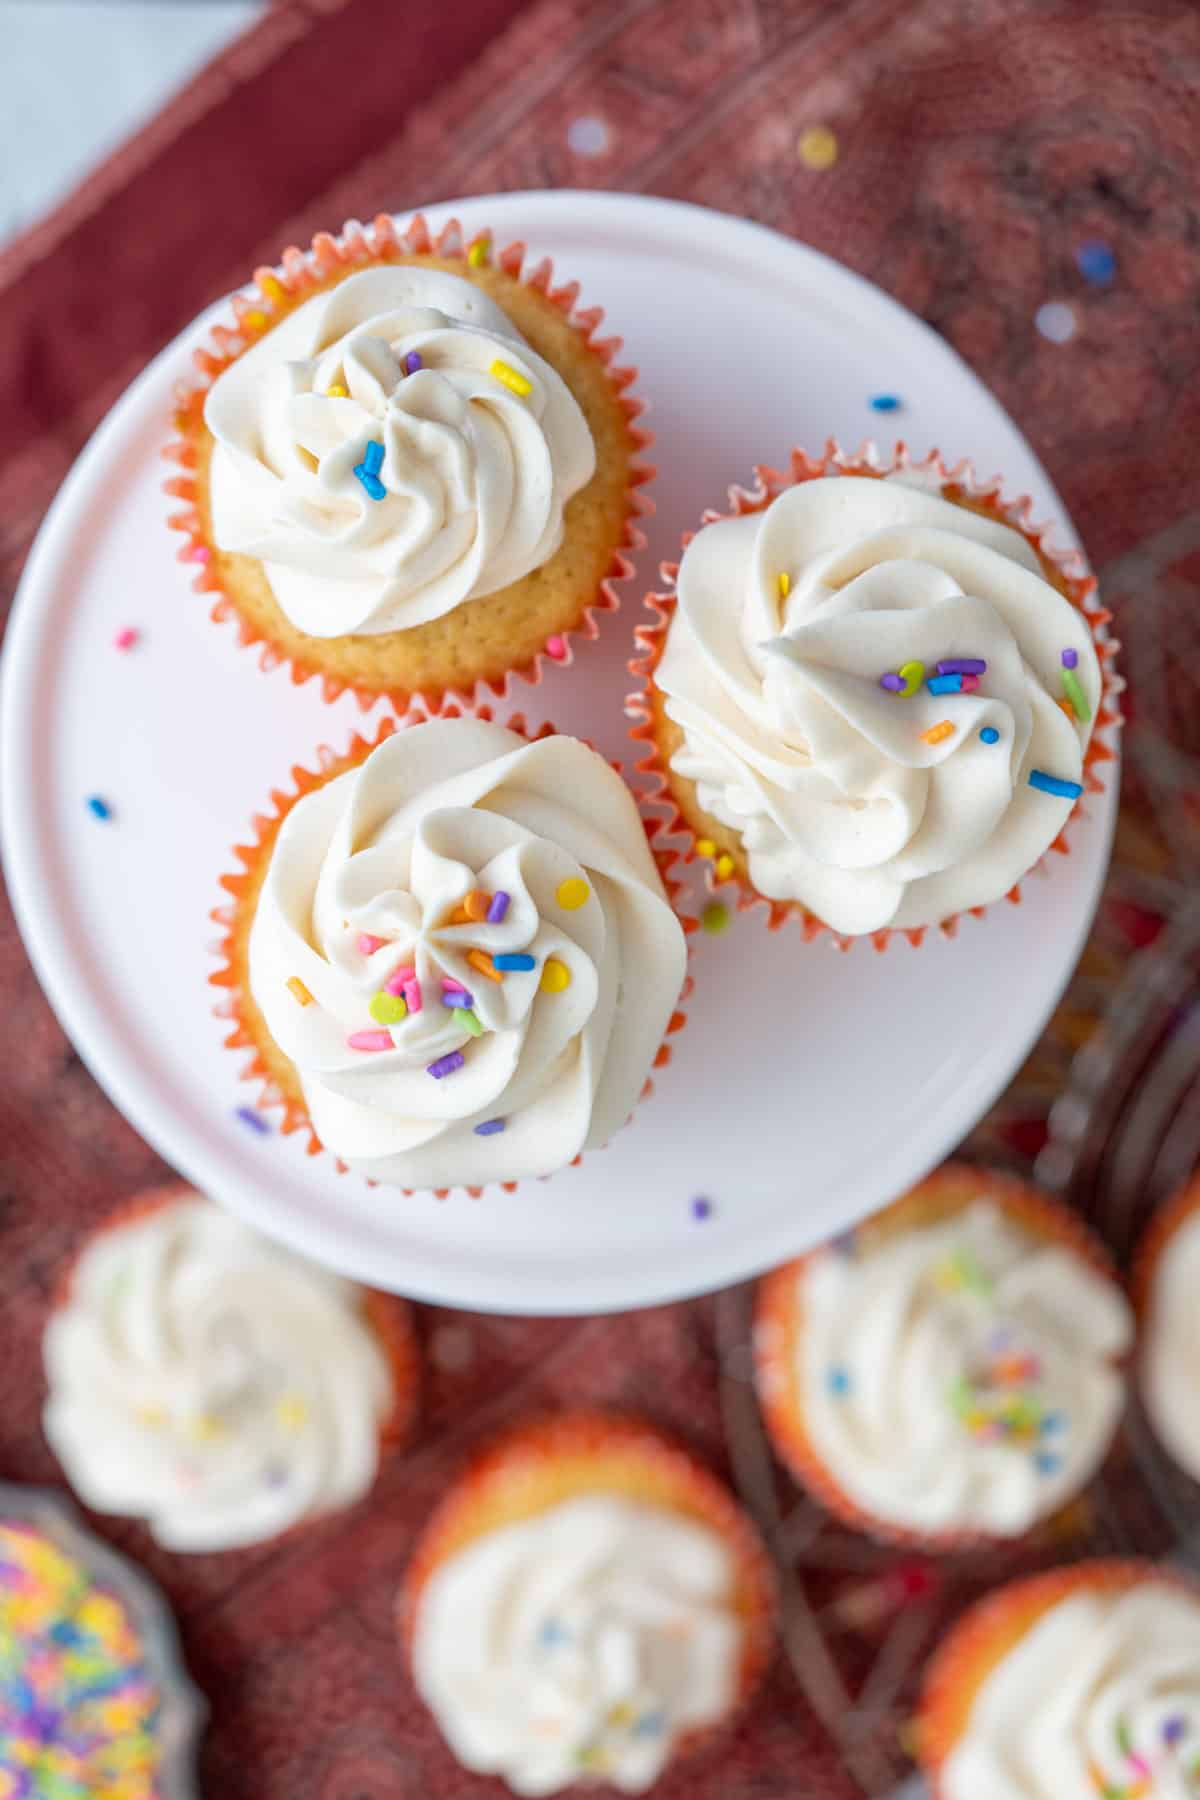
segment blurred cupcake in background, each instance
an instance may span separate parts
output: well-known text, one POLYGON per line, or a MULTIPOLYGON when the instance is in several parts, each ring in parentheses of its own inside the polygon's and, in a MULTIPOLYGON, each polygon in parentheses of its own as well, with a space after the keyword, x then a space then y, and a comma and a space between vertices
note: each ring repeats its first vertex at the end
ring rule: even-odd
POLYGON ((1019 1538, 1080 1493, 1104 1463, 1127 1397, 1122 1364, 1133 1344, 1133 1317, 1103 1248, 1071 1213, 1035 1190, 996 1173, 951 1163, 850 1235, 774 1272, 759 1285, 755 1332, 758 1393, 774 1445, 795 1476, 839 1518, 877 1538, 933 1551, 953 1551, 979 1541, 1019 1538))
POLYGON ((939 1800, 1187 1800, 1200 1787, 1200 1588, 1184 1577, 1145 1562, 1088 1562, 1009 1584, 977 1605, 952 1629, 927 1672, 917 1729, 920 1758, 939 1800))
POLYGON ((414 1409, 418 1361, 406 1305, 303 1261, 184 1186, 157 1191, 94 1232, 71 1267, 44 1335, 43 1354, 48 1389, 43 1428, 74 1490, 95 1511, 143 1518, 159 1544, 176 1551, 218 1551, 257 1543, 361 1500, 375 1482, 382 1446, 402 1439, 414 1409))
POLYGON ((527 270, 519 243, 496 255, 485 231, 466 244, 455 222, 433 239, 419 216, 403 229, 381 214, 369 228, 348 224, 340 238, 317 236, 310 255, 286 251, 280 270, 257 272, 258 296, 234 299, 235 329, 216 328, 213 351, 198 354, 204 382, 180 404, 171 454, 183 469, 167 490, 189 504, 170 521, 188 536, 182 559, 203 565, 197 585, 217 596, 216 616, 235 616, 243 642, 261 642, 265 667, 287 659, 297 680, 320 674, 327 699, 350 687, 365 705, 384 695, 403 711, 415 695, 434 710, 448 693, 470 700, 478 681, 500 693, 514 671, 536 681, 544 662, 568 661, 570 634, 596 635, 595 614, 617 604, 612 582, 631 572, 624 551, 639 544, 640 487, 652 473, 637 459, 651 440, 633 424, 642 407, 628 392, 635 373, 612 363, 620 341, 595 335, 602 313, 577 307, 578 283, 552 287, 548 261, 527 270))
POLYGON ((1099 761, 1113 754, 1096 730, 1116 725, 1105 615, 1080 557, 1058 555, 1028 521, 1028 501, 1013 503, 933 456, 914 466, 900 446, 892 466, 846 457, 832 445, 822 459, 794 452, 789 474, 760 468, 755 490, 732 489, 730 515, 708 514, 686 545, 669 591, 648 596, 656 623, 639 628, 641 689, 628 703, 662 799, 719 881, 736 880, 745 906, 765 901, 772 928, 794 916, 810 938, 827 929, 844 941, 869 935, 880 949, 897 928, 913 939, 1008 895, 1052 847, 1064 848, 1063 832, 1099 761))
POLYGON ((646 1423, 605 1414, 569 1413, 516 1429, 485 1454, 446 1495, 418 1546, 404 1587, 402 1625, 417 1687, 460 1763, 476 1773, 501 1775, 516 1794, 549 1795, 578 1784, 610 1784, 625 1793, 645 1793, 676 1760, 705 1743, 749 1698, 764 1671, 773 1641, 774 1584, 762 1544, 728 1491, 684 1450, 646 1423))
POLYGON ((1200 1195, 1199 1175, 1154 1219, 1136 1258, 1134 1288, 1141 1329, 1139 1352, 1140 1389, 1145 1408, 1156 1434, 1177 1464, 1196 1481, 1200 1479, 1200 1195))

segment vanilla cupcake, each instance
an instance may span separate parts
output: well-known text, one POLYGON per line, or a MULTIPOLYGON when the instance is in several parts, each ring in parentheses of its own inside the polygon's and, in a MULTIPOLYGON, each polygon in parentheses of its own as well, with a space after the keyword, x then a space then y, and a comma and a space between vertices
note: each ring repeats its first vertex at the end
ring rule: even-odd
POLYGON ((1087 1562, 1011 1584, 980 1603, 952 1630, 927 1673, 917 1732, 920 1758, 939 1800, 1187 1800, 1200 1790, 1200 1589, 1181 1576, 1138 1562, 1087 1562))
POLYGON ((217 1551, 257 1543, 361 1500, 375 1481, 382 1445, 403 1435, 413 1408, 417 1363, 406 1306, 299 1259, 186 1187, 178 1187, 143 1200, 93 1234, 72 1266, 46 1329, 42 1350, 48 1387, 44 1431, 76 1493, 96 1511, 144 1518, 157 1542, 175 1551, 217 1551))
POLYGON ((328 765, 259 828, 258 845, 238 850, 246 872, 224 880, 235 904, 218 915, 228 927, 220 983, 239 1022, 231 1043, 254 1046, 253 1074, 267 1078, 264 1105, 283 1104, 285 1129, 301 1124, 342 1162, 383 1183, 438 1191, 550 1174, 608 1140, 626 1122, 683 1014, 675 1011, 685 979, 686 946, 635 804, 622 780, 599 754, 574 739, 550 734, 534 741, 480 719, 444 719, 411 726, 328 765))
POLYGON ((1196 1307, 1200 1286, 1200 1178, 1196 1178, 1154 1219, 1138 1256, 1134 1286, 1141 1326, 1139 1366, 1142 1401, 1157 1435, 1177 1464, 1194 1479, 1200 1482, 1200 1310, 1196 1307))
POLYGON ((755 1332, 759 1393, 774 1444, 797 1477, 840 1518, 878 1538, 943 1552, 978 1541, 1019 1538, 1082 1491, 1105 1460, 1122 1415, 1127 1387, 1121 1365, 1133 1343, 1132 1315, 1101 1246, 1067 1210, 1011 1178, 950 1164, 851 1235, 771 1274, 760 1286, 755 1332))
POLYGON ((649 596, 658 623, 641 631, 643 690, 629 704, 664 800, 719 880, 736 879, 744 905, 766 902, 772 926, 795 916, 811 936, 826 928, 846 940, 870 934, 880 948, 896 928, 915 937, 1010 894, 1061 836, 1089 781, 1088 765, 1112 753, 1093 732, 1117 721, 1104 698, 1115 686, 1101 668, 1104 619, 1079 560, 1057 557, 997 491, 968 489, 932 458, 916 469, 902 459, 889 471, 833 453, 816 461, 795 453, 790 477, 762 470, 757 491, 732 490, 733 516, 708 517, 686 546, 670 592, 649 596))
POLYGON ((170 521, 188 535, 183 559, 203 565, 197 585, 217 596, 216 616, 234 615, 243 641, 263 644, 265 667, 289 660, 297 679, 320 673, 328 699, 349 687, 367 704, 384 694, 403 711, 412 695, 434 710, 448 693, 470 699, 479 680, 499 693, 513 670, 537 680, 544 659, 567 661, 570 633, 596 634, 595 613, 617 605, 612 580, 630 573, 623 549, 640 543, 638 486, 650 477, 636 457, 650 440, 632 424, 641 407, 627 392, 634 372, 610 364, 619 341, 595 337, 601 313, 576 308, 577 283, 551 290, 548 262, 524 272, 522 245, 494 254, 488 233, 467 246, 453 222, 433 241, 420 217, 401 230, 384 214, 367 230, 350 224, 340 240, 319 236, 309 257, 288 251, 279 271, 259 271, 257 302, 235 301, 236 333, 221 327, 200 362, 205 381, 179 407, 174 455, 184 469, 167 487, 191 506, 170 521))
POLYGON ((424 1534, 406 1579, 401 1622, 416 1685, 461 1765, 478 1774, 499 1774, 518 1795, 547 1795, 580 1784, 607 1783, 628 1794, 648 1791, 668 1766, 706 1741, 742 1707, 762 1676, 773 1640, 774 1583, 758 1536, 726 1490, 693 1458, 650 1426, 625 1418, 588 1413, 560 1415, 513 1431, 479 1461, 448 1494, 424 1534))

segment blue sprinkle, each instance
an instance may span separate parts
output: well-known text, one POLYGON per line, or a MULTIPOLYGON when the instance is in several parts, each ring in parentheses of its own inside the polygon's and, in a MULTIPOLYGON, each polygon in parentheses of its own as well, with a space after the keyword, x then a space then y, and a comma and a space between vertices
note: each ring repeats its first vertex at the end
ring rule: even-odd
POLYGON ((423 367, 423 361, 420 353, 416 352, 409 352, 405 358, 405 366, 406 372, 410 375, 415 373, 423 367))
POLYGON ((692 1214, 698 1220, 708 1219, 712 1213, 712 1202, 708 1198, 700 1196, 693 1199, 691 1205, 692 1214))
POLYGON ((371 499, 375 501, 382 501, 386 495, 386 489, 377 476, 366 468, 365 464, 355 465, 353 472, 371 499))
POLYGON ((568 1641, 569 1635, 565 1628, 556 1619, 548 1619, 542 1627, 540 1634, 540 1642, 545 1647, 553 1647, 568 1641))
POLYGON ((1092 239, 1080 243, 1075 251, 1075 261, 1081 273, 1088 282, 1097 286, 1109 286, 1115 277, 1116 259, 1112 247, 1102 240, 1092 239))
POLYGON ((494 954, 492 958, 493 966, 497 971, 518 971, 523 972, 533 970, 536 965, 534 956, 524 953, 508 953, 506 954, 494 954))
POLYGON ((936 695, 961 692, 963 678, 961 674, 945 674, 932 677, 927 681, 927 687, 930 693, 936 695))
POLYGON ((268 1135, 270 1131, 270 1126, 255 1110, 247 1106, 237 1108, 235 1114, 238 1119, 260 1135, 268 1135))
POLYGON ((1040 791, 1056 797, 1062 797, 1074 800, 1079 798, 1084 791, 1082 785, 1075 782, 1051 776, 1039 770, 1032 770, 1028 776, 1029 785, 1040 791))
POLYGON ((378 476, 384 462, 384 447, 382 443, 372 440, 366 445, 363 456, 362 466, 369 475, 378 476))
POLYGON ((834 1366, 828 1371, 827 1383, 830 1393, 842 1398, 850 1392, 852 1384, 851 1376, 848 1370, 841 1366, 834 1366))
POLYGON ((498 1118, 479 1123, 474 1129, 475 1135, 488 1136, 505 1131, 506 1126, 505 1120, 498 1118))
POLYGON ((1040 1452, 1034 1459, 1036 1468, 1039 1474, 1046 1476, 1054 1475, 1061 1467, 1061 1459, 1056 1455, 1046 1452, 1040 1452))
POLYGON ((872 410, 882 413, 890 413, 901 409, 902 402, 899 396, 891 393, 879 393, 869 397, 869 404, 872 410))
POLYGON ((661 1712, 651 1712, 643 1715, 639 1718, 634 1727, 634 1735, 638 1737, 660 1736, 666 1727, 666 1715, 661 1712))
POLYGON ((87 805, 89 809, 97 819, 104 820, 110 819, 112 815, 112 808, 103 798, 97 795, 87 797, 87 805))
POLYGON ((987 745, 992 745, 999 741, 1000 733, 995 727, 987 726, 980 730, 980 738, 983 743, 987 745))
POLYGON ((1060 1412, 1046 1413, 1040 1424, 1041 1435, 1050 1435, 1062 1431, 1066 1425, 1066 1419, 1064 1414, 1060 1412))

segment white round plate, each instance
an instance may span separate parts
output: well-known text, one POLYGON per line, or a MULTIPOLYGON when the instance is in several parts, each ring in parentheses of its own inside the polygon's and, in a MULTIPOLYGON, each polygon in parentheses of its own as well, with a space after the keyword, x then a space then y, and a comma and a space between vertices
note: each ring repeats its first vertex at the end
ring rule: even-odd
MULTIPOLYGON (((956 940, 839 952, 787 930, 771 936, 754 914, 696 943, 690 1018, 651 1097, 612 1144, 552 1179, 443 1200, 373 1187, 276 1134, 257 1136, 235 1113, 253 1098, 211 1012, 209 909, 252 811, 324 742, 341 748, 363 717, 349 696, 332 708, 280 671, 265 677, 189 586, 161 488, 172 392, 211 313, 147 368, 97 431, 55 500, 29 561, 8 635, 3 688, 3 824, 8 877, 21 929, 39 976, 79 1051, 119 1107, 183 1175, 262 1228, 351 1275, 416 1296, 478 1309, 562 1313, 628 1308, 711 1289, 780 1262, 875 1210, 951 1151, 1014 1075, 1076 963, 1099 896, 1115 812, 1116 777, 1072 829, 1073 854, 1026 887, 1024 903, 965 922, 956 940), (113 634, 128 624, 145 634, 134 651, 117 653, 113 634), (86 808, 93 793, 113 806, 107 823, 86 808)), ((790 446, 902 435, 916 454, 935 446, 1036 499, 1038 517, 1064 517, 1047 475, 997 402, 939 337, 880 291, 819 254, 754 225, 671 201, 565 191, 476 198, 430 210, 548 253, 624 338, 657 439, 656 517, 621 613, 604 619, 600 642, 516 697, 533 724, 546 718, 632 764, 622 707, 639 600, 688 527, 758 460, 782 465, 790 446), (901 395, 904 409, 884 419, 868 403, 880 390, 901 395)))

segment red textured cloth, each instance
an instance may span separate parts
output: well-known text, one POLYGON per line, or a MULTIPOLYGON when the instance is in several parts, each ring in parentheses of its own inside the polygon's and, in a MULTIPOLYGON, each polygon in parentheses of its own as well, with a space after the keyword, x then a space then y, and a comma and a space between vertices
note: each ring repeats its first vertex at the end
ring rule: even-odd
MULTIPOLYGON (((1196 693, 1165 719, 1156 682, 1200 616, 1200 223, 1194 178, 1200 162, 1200 14, 1184 0, 928 0, 610 0, 461 0, 453 7, 379 0, 292 0, 275 8, 40 228, 0 256, 0 582, 9 598, 39 518, 86 435, 143 363, 206 303, 313 230, 470 191, 576 185, 658 192, 741 213, 804 239, 872 278, 935 325, 997 390, 1048 465, 1108 586, 1139 694, 1153 694, 1133 732, 1122 846, 1138 879, 1112 894, 1076 990, 1018 1089, 976 1139, 1028 1168, 1064 1065, 1131 952, 1158 936, 1195 818, 1196 693), (1148 811, 1165 731, 1172 735, 1181 829, 1158 830, 1148 811), (805 167, 796 139, 813 122, 835 130, 841 155, 826 171, 805 167), (1080 327, 1069 345, 1039 336, 1033 316, 1045 300, 1067 301, 1080 327), (1110 286, 1085 281, 1075 251, 1093 238, 1111 247, 1117 266, 1110 286), (604 125, 599 153, 572 151, 567 127, 584 115, 604 125)), ((214 1708, 202 1766, 210 1800, 483 1800, 504 1790, 459 1772, 412 1694, 393 1647, 392 1603, 415 1532, 467 1451, 490 1430, 547 1401, 606 1401, 641 1409, 677 1430, 728 1472, 717 1377, 744 1387, 745 1365, 723 1352, 714 1301, 609 1321, 531 1322, 420 1312, 431 1367, 415 1446, 389 1459, 368 1505, 278 1546, 216 1558, 157 1553, 139 1526, 100 1525, 151 1567, 179 1612, 189 1663, 214 1708)), ((57 1272, 86 1227, 165 1172, 86 1074, 41 997, 5 909, 0 930, 5 1019, 0 1069, 0 1475, 53 1482, 58 1474, 39 1433, 41 1327, 57 1272)), ((850 1800, 861 1791, 782 1660, 756 1707, 720 1751, 662 1783, 663 1800, 850 1800)), ((911 1681, 877 1678, 863 1732, 892 1748, 856 1764, 862 1783, 884 1793, 911 1681)), ((838 1578, 858 1580, 875 1565, 853 1541, 827 1552, 838 1578)), ((844 1622, 835 1641, 848 1670, 881 1665, 844 1622)), ((796 1657, 811 1693, 823 1691, 821 1660, 803 1649, 804 1612, 796 1657)))

